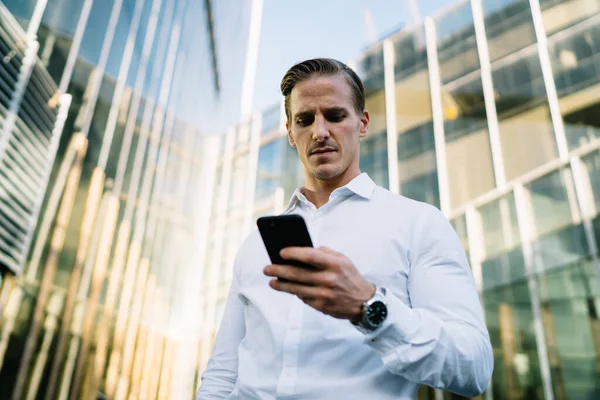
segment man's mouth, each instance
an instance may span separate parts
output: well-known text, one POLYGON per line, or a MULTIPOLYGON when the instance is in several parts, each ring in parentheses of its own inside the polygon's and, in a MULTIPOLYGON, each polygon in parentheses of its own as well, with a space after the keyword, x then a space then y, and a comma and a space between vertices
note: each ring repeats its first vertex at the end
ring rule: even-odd
POLYGON ((311 155, 329 155, 335 152, 336 150, 332 148, 319 148, 321 149, 316 149, 311 152, 311 155))

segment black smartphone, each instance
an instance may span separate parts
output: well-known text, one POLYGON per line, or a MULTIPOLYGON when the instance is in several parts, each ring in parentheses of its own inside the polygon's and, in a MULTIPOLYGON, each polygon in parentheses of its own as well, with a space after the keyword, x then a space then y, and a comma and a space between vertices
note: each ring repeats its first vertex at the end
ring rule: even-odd
MULTIPOLYGON (((257 220, 257 225, 263 241, 272 263, 282 265, 291 265, 311 269, 315 269, 311 265, 291 260, 285 260, 280 256, 280 252, 283 248, 290 247, 314 247, 304 219, 300 215, 292 214, 287 215, 262 217, 257 220)), ((284 278, 280 280, 286 281, 284 278)))

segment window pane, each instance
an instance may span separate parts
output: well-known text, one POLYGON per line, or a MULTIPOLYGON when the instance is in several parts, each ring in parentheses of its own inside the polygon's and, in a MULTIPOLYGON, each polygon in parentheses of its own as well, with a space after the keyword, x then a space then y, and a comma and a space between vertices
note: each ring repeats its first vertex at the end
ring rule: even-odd
POLYGON ((438 37, 438 58, 439 58, 441 81, 443 85, 469 73, 479 69, 479 61, 473 21, 473 15, 471 9, 470 2, 463 2, 465 3, 447 14, 443 15, 440 19, 436 21, 438 37))
POLYGON ((587 171, 590 183, 592 193, 594 198, 594 202, 596 210, 600 210, 600 152, 596 151, 581 159, 587 171))
POLYGON ((427 62, 427 54, 424 39, 424 30, 422 26, 413 33, 404 35, 396 39, 396 53, 400 50, 405 52, 396 55, 395 66, 396 73, 395 78, 396 112, 398 135, 398 169, 400 193, 410 198, 429 203, 439 208, 439 193, 433 131, 431 100, 427 62))
POLYGON ((262 119, 261 136, 267 136, 273 133, 278 130, 280 122, 281 112, 281 107, 280 103, 276 104, 262 113, 262 119))
POLYGON ((570 170, 559 170, 542 177, 527 185, 531 198, 531 206, 536 233, 540 236, 552 232, 572 224, 578 212, 570 170))
POLYGON ((530 45, 536 42, 535 30, 532 21, 531 9, 528 0, 482 0, 485 22, 486 31, 490 56, 490 60, 493 62, 514 52, 530 45))
POLYGON ((479 210, 482 228, 485 233, 483 239, 484 253, 488 259, 505 252, 520 244, 520 239, 517 220, 514 196, 512 194, 501 198, 491 203, 481 207, 479 210))
POLYGON ((583 20, 600 12, 600 2, 593 0, 539 0, 544 18, 544 25, 547 35, 563 30, 583 20))
POLYGON ((247 176, 248 153, 243 153, 234 158, 233 162, 231 182, 231 186, 229 194, 228 208, 230 212, 231 209, 238 208, 242 206, 245 200, 247 176))
POLYGON ((24 30, 27 30, 28 25, 33 13, 37 0, 3 0, 2 3, 4 4, 17 20, 24 30))
POLYGON ((571 398, 597 398, 599 388, 593 382, 600 380, 600 372, 596 368, 596 355, 600 349, 595 349, 592 338, 597 321, 597 311, 598 293, 590 265, 590 253, 580 219, 570 170, 563 169, 540 178, 528 185, 531 197, 531 208, 537 236, 532 244, 533 260, 540 296, 542 319, 555 396, 571 398))
POLYGON ((255 197, 255 201, 258 202, 266 197, 272 196, 275 190, 280 184, 282 169, 283 146, 285 138, 279 138, 260 147, 258 158, 258 165, 256 181, 255 197))
POLYGON ((600 137, 600 105, 597 94, 600 83, 600 18, 596 17, 591 24, 587 21, 577 25, 564 34, 549 38, 548 47, 561 110, 563 116, 566 136, 570 149, 576 148, 600 137))
MULTIPOLYGON (((482 265, 484 285, 484 302, 486 321, 494 351, 495 364, 492 379, 494 383, 492 387, 495 398, 502 398, 543 399, 542 384, 538 358, 531 305, 527 282, 525 278, 514 280, 509 283, 503 283, 488 288, 490 280, 494 279, 492 272, 498 272, 498 266, 493 263, 501 258, 495 260, 490 260, 482 265)), ((523 264, 519 249, 514 252, 506 253, 507 261, 522 268, 523 264)))
POLYGON ((375 183, 383 187, 389 187, 388 163, 387 148, 387 136, 386 132, 381 132, 374 134, 370 134, 361 142, 360 157, 360 165, 361 171, 368 173, 375 183))
POLYGON ((483 299, 487 325, 494 350, 495 364, 492 389, 495 397, 504 398, 543 399, 541 375, 539 367, 531 304, 522 249, 518 237, 518 223, 516 217, 514 198, 512 194, 487 204, 479 209, 483 234, 484 253, 482 263, 483 287, 483 299))
POLYGON ((282 181, 281 185, 284 190, 284 201, 286 206, 296 188, 304 184, 304 168, 298 155, 297 149, 288 144, 287 138, 284 138, 284 151, 282 181))
POLYGON ((446 140, 447 166, 451 207, 455 208, 492 189, 495 183, 488 131, 479 60, 471 7, 469 2, 465 2, 462 6, 437 21, 439 36, 438 49, 442 87, 442 105, 444 113, 444 131, 446 140))
POLYGON ((499 121, 500 138, 507 180, 513 179, 557 157, 557 152, 539 56, 535 43, 535 35, 529 0, 502 1, 502 7, 494 0, 483 0, 486 23, 486 33, 488 38, 490 58, 492 62, 492 77, 496 99, 496 104, 499 121), (537 148, 532 153, 531 148, 537 148))
MULTIPOLYGON (((600 306, 600 294, 591 263, 583 258, 578 261, 562 265, 539 275, 538 280, 540 288, 542 319, 545 331, 553 385, 556 399, 563 393, 562 398, 600 398, 600 388, 597 383, 600 379, 600 373, 597 363, 597 358, 600 354, 600 349, 597 345, 600 329, 598 318, 598 310, 600 306)), ((572 235, 567 233, 565 239, 572 235)))
POLYGON ((366 94, 366 109, 369 111, 371 120, 369 134, 361 143, 361 152, 360 167, 362 171, 367 173, 377 184, 385 187, 389 186, 387 147, 387 132, 386 109, 384 82, 383 51, 381 44, 369 54, 368 54, 360 61, 358 73, 362 78, 365 86, 366 94))

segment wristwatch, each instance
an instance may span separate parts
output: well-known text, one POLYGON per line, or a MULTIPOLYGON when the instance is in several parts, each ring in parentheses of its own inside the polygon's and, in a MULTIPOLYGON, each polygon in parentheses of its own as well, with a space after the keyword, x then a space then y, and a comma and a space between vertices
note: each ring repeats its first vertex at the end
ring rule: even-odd
POLYGON ((356 326, 358 330, 364 333, 368 333, 373 331, 380 327, 384 322, 388 314, 386 296, 386 289, 375 285, 375 293, 372 298, 363 303, 362 318, 360 322, 356 326))

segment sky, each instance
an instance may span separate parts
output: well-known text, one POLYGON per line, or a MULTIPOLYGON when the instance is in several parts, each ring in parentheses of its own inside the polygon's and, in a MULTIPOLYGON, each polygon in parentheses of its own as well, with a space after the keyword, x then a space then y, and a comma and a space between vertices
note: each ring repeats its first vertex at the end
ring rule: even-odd
MULTIPOLYGON (((252 107, 253 113, 264 111, 280 101, 279 83, 286 70, 297 62, 314 57, 331 57, 346 62, 358 59, 370 43, 403 26, 414 24, 408 0, 264 0, 257 69, 252 107)), ((201 27, 204 19, 203 2, 195 0, 175 0, 176 4, 188 4, 186 11, 186 33, 184 41, 192 43, 185 55, 187 67, 177 73, 185 77, 180 84, 183 88, 200 87, 200 90, 185 90, 189 94, 181 101, 187 105, 180 116, 197 124, 201 131, 208 133, 221 133, 241 120, 240 99, 246 55, 250 12, 253 0, 212 0, 215 24, 221 91, 217 94, 213 87, 210 60, 207 49, 208 39, 205 31, 193 34, 194 29, 201 27), (198 82, 196 76, 204 77, 198 82)), ((102 33, 109 17, 112 2, 95 1, 80 51, 82 57, 93 63, 97 62, 104 37, 102 33)), ((59 30, 74 31, 83 0, 49 0, 44 21, 59 30)), ((107 68, 107 73, 115 78, 122 60, 122 53, 135 0, 126 0, 117 31, 115 44, 107 68)), ((433 15, 441 9, 466 0, 412 0, 419 8, 421 16, 433 15)), ((27 20, 33 12, 36 0, 0 0, 7 4, 15 15, 27 20)), ((152 1, 146 0, 141 26, 144 33, 152 1)), ((134 57, 130 71, 131 85, 138 69, 138 57, 134 57)), ((137 46, 141 49, 144 35, 138 35, 137 46)), ((166 22, 161 20, 160 29, 166 22)))
MULTIPOLYGON (((374 37, 378 39, 393 31, 403 25, 412 25, 412 20, 408 0, 305 0, 301 1, 279 0, 264 0, 262 27, 253 104, 254 113, 263 111, 280 100, 279 83, 288 68, 299 61, 316 57, 332 57, 344 62, 358 59, 374 37), (370 25, 366 22, 368 13, 372 16, 370 25)), ((457 3, 457 0, 415 0, 422 16, 431 15, 451 4, 457 3)))

